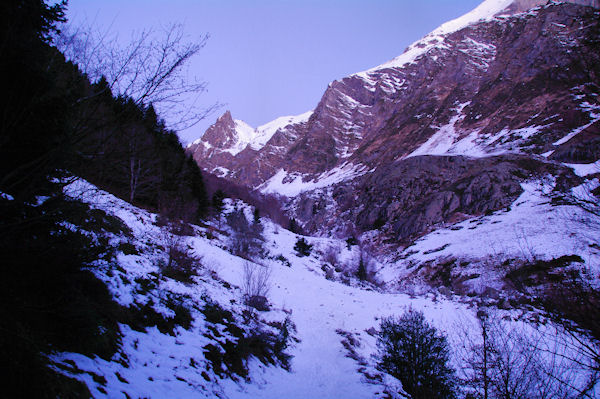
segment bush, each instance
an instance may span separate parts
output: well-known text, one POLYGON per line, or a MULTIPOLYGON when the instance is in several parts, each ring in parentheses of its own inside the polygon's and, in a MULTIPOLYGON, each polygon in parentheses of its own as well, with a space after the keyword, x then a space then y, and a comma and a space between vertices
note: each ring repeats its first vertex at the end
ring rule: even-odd
POLYGON ((355 237, 356 236, 351 236, 346 239, 347 249, 350 250, 352 246, 357 245, 358 245, 359 242, 358 241, 355 237))
POLYGON ((280 262, 284 265, 288 267, 291 267, 291 263, 290 262, 286 257, 281 254, 280 254, 274 259, 280 262))
POLYGON ((411 395, 411 399, 450 398, 455 398, 454 379, 454 370, 449 367, 449 346, 445 336, 437 332, 437 330, 426 322, 423 313, 410 309, 398 318, 392 317, 383 319, 381 323, 377 341, 378 352, 377 357, 379 369, 393 376, 401 381, 404 391, 411 395))
POLYGON ((260 223, 249 223, 243 210, 243 209, 236 208, 226 216, 227 224, 231 227, 233 235, 232 237, 231 244, 233 254, 246 258, 250 258, 255 255, 258 255, 262 250, 262 245, 264 238, 262 234, 263 228, 260 223))
POLYGON ((266 266, 259 265, 246 261, 244 264, 244 270, 242 288, 244 298, 244 302, 247 306, 252 307, 260 311, 265 311, 269 310, 268 295, 271 285, 270 279, 271 277, 271 269, 266 266))
POLYGON ((135 302, 126 308, 122 307, 118 322, 129 325, 135 331, 145 332, 148 327, 155 327, 163 334, 168 334, 175 337, 175 329, 178 325, 185 329, 190 329, 192 324, 193 318, 190 311, 185 305, 183 296, 173 294, 168 296, 160 302, 173 312, 174 316, 166 316, 154 309, 154 302, 151 300, 144 304, 135 302))
POLYGON ((194 255, 190 251, 183 247, 179 246, 180 247, 174 247, 168 248, 168 263, 161 268, 161 274, 166 277, 185 283, 189 283, 193 282, 192 276, 196 276, 201 265, 202 258, 194 255))
POLYGON ((337 246, 332 246, 328 248, 327 248, 323 256, 323 260, 328 263, 333 267, 337 267, 339 262, 338 255, 340 252, 340 248, 337 246))
POLYGON ((311 252, 312 248, 312 245, 307 243, 305 239, 303 238, 299 238, 294 247, 294 249, 299 257, 309 256, 311 252))
POLYGON ((198 273, 198 269, 202 267, 202 257, 194 254, 191 248, 187 247, 180 236, 164 230, 163 235, 163 239, 166 249, 167 258, 166 263, 162 262, 160 264, 161 273, 162 275, 184 283, 189 283, 193 282, 192 277, 198 273))

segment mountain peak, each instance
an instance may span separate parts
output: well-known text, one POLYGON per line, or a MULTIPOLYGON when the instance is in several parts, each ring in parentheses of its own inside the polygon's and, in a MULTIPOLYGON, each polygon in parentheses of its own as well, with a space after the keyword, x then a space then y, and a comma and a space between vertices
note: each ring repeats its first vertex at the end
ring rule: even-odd
POLYGON ((560 1, 548 0, 485 0, 481 4, 471 11, 462 16, 443 24, 422 38, 411 45, 400 55, 385 63, 354 75, 367 79, 369 73, 389 68, 401 67, 407 64, 414 62, 416 58, 437 47, 443 46, 443 37, 447 35, 460 30, 478 22, 488 20, 501 15, 512 15, 526 11, 536 7, 545 5, 551 3, 571 3, 598 8, 600 8, 600 0, 564 0, 560 1))
POLYGON ((227 111, 216 120, 218 121, 232 121, 233 119, 230 110, 225 110, 227 111))
POLYGON ((235 130, 235 125, 231 113, 228 109, 222 116, 220 116, 214 124, 210 126, 200 140, 201 141, 208 144, 213 147, 222 148, 231 146, 237 140, 237 134, 235 130))

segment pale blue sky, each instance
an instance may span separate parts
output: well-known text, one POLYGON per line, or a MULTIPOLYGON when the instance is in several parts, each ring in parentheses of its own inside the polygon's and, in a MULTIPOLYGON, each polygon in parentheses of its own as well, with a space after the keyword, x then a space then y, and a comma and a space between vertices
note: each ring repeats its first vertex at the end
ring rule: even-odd
POLYGON ((402 53, 406 47, 444 22, 457 17, 475 8, 481 0, 270 0, 70 0, 68 18, 75 22, 86 19, 102 26, 110 26, 123 37, 128 37, 132 31, 177 22, 184 24, 186 32, 193 38, 208 32, 211 36, 206 46, 193 62, 192 68, 198 77, 209 83, 208 92, 201 97, 208 104, 216 101, 226 104, 221 110, 194 127, 179 133, 182 140, 187 142, 199 137, 220 114, 229 108, 234 118, 244 120, 255 128, 280 116, 300 114, 315 107, 329 82, 383 63, 402 53))

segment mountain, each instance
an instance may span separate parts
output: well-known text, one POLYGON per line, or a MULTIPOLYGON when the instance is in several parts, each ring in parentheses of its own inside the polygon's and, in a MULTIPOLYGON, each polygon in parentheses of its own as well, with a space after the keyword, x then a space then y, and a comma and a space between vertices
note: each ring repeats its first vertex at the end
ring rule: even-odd
POLYGON ((466 215, 477 215, 506 207, 521 193, 520 184, 529 176, 549 173, 568 181, 574 174, 558 162, 592 162, 598 159, 600 119, 599 88, 600 64, 600 21, 597 1, 563 2, 488 0, 467 15, 444 24, 412 45, 400 56, 385 64, 331 83, 313 112, 298 121, 277 128, 269 140, 257 130, 252 137, 263 138, 258 146, 245 138, 241 122, 234 125, 228 112, 198 141, 187 149, 203 168, 250 187, 288 197, 290 212, 311 232, 326 234, 345 234, 349 228, 367 231, 376 227, 399 241, 422 234, 433 226, 466 215), (247 147, 233 155, 230 142, 220 146, 220 139, 231 136, 247 147))
MULTIPOLYGON (((105 150, 131 149, 127 162, 134 184, 144 171, 156 196, 158 206, 135 206, 135 197, 98 177, 120 177, 111 172, 85 175, 87 168, 65 169, 34 181, 52 181, 51 197, 44 188, 25 198, 1 187, 0 198, 4 274, 1 346, 8 383, 3 388, 6 397, 183 398, 507 398, 600 398, 600 162, 598 158, 598 11, 586 4, 486 1, 471 13, 441 26, 391 62, 332 83, 315 110, 297 117, 285 117, 255 129, 225 113, 189 150, 205 169, 220 175, 203 179, 192 160, 184 157, 174 133, 166 132, 153 108, 131 104, 144 119, 127 118, 111 130, 146 132, 160 142, 116 134, 106 147, 106 123, 87 125, 105 150), (288 213, 303 225, 303 230, 282 216, 276 224, 280 201, 245 188, 280 194, 288 213), (195 212, 204 202, 204 190, 226 190, 234 199, 215 196, 210 212, 195 212)), ((41 116, 40 123, 51 124, 52 118, 41 116)))
MULTIPOLYGON (((188 153, 192 153, 194 158, 202 164, 203 168, 219 176, 229 176, 232 169, 238 170, 241 162, 250 162, 259 157, 277 158, 277 154, 284 155, 283 151, 277 151, 278 147, 286 148, 300 136, 299 130, 309 118, 312 112, 308 112, 297 116, 280 117, 273 121, 254 129, 241 120, 234 120, 228 110, 211 126, 207 130, 201 138, 191 143, 187 148, 188 153), (268 155, 261 155, 268 152, 268 155)), ((255 170, 252 174, 261 175, 261 170, 255 170)), ((267 168, 265 178, 270 176, 267 168)), ((269 159, 271 163, 276 161, 269 159)))

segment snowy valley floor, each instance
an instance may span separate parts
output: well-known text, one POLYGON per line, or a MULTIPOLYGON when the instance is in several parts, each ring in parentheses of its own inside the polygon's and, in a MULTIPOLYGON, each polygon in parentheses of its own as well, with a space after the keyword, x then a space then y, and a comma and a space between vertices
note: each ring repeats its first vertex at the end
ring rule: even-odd
MULTIPOLYGON (((270 312, 258 312, 259 321, 244 325, 244 307, 240 288, 243 284, 245 259, 234 256, 227 249, 229 243, 225 223, 195 228, 195 235, 179 238, 191 253, 201 257, 199 274, 192 283, 183 283, 160 275, 160 265, 165 263, 166 249, 173 237, 165 228, 156 225, 157 216, 132 206, 80 180, 67 188, 68 194, 121 219, 132 230, 129 239, 114 234, 110 241, 117 247, 125 242, 134 246, 136 250, 117 253, 117 266, 99 263, 93 271, 106 282, 120 305, 148 304, 157 312, 172 317, 174 298, 189 309, 193 318, 189 330, 178 326, 172 335, 162 333, 154 326, 144 332, 136 331, 125 325, 121 326, 123 337, 121 349, 112 359, 106 360, 70 353, 56 353, 49 356, 63 372, 86 382, 94 397, 209 398, 365 398, 382 397, 386 385, 397 385, 392 378, 381 374, 375 368, 376 338, 374 334, 382 317, 401 314, 410 307, 423 311, 428 321, 449 336, 450 343, 459 342, 463 333, 477 335, 476 308, 466 299, 441 295, 419 287, 419 296, 397 293, 404 260, 385 263, 379 278, 386 278, 391 292, 352 280, 350 285, 325 279, 322 256, 331 248, 336 248, 338 263, 347 265, 355 263, 358 255, 356 246, 348 249, 344 241, 324 238, 306 238, 314 246, 310 257, 298 257, 293 248, 299 236, 263 219, 266 256, 259 263, 271 269, 270 312), (290 319, 297 327, 286 351, 292 356, 289 371, 250 359, 248 380, 219 377, 207 358, 207 347, 236 340, 229 327, 210 321, 205 310, 209 303, 217 303, 223 309, 231 312, 236 323, 247 331, 290 319)), ((428 260, 427 254, 417 259, 418 253, 441 255, 469 242, 469 234, 483 234, 468 227, 469 220, 460 229, 444 231, 422 238, 408 256, 413 263, 428 260), (447 238, 441 253, 427 252, 440 245, 441 236, 447 238), (450 232, 459 233, 453 239, 449 239, 450 232)), ((537 201, 532 187, 520 199, 522 204, 503 214, 507 217, 506 223, 524 220, 524 216, 545 205, 537 201), (517 214, 524 206, 533 208, 517 214)), ((515 319, 525 313, 515 310, 503 314, 515 319)), ((597 254, 587 251, 585 256, 593 262, 597 261, 597 254)), ((477 251, 460 247, 467 256, 475 256, 477 251)), ((532 237, 531 242, 516 244, 519 251, 523 245, 538 245, 532 237)), ((492 220, 486 227, 502 226, 492 220)), ((552 245, 538 248, 544 250, 556 247, 552 245)))

